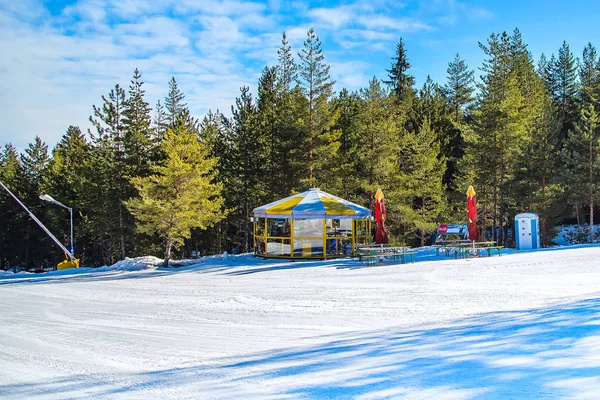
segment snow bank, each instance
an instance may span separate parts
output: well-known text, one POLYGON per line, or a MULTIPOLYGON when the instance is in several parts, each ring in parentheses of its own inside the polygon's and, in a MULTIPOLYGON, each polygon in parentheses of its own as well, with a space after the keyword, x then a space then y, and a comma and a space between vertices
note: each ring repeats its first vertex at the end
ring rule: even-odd
POLYGON ((121 271, 127 271, 131 272, 144 270, 151 269, 155 269, 164 262, 163 260, 153 256, 142 256, 144 257, 130 258, 126 257, 125 259, 118 262, 114 264, 109 266, 105 266, 94 269, 94 271, 98 272, 121 271))
MULTIPOLYGON (((589 231, 590 229, 588 224, 583 224, 579 227, 576 225, 563 225, 558 227, 558 232, 553 241, 556 245, 561 246, 566 246, 578 244, 585 244, 589 243, 589 231)), ((597 239, 599 234, 599 229, 598 225, 594 225, 594 234, 597 239)))

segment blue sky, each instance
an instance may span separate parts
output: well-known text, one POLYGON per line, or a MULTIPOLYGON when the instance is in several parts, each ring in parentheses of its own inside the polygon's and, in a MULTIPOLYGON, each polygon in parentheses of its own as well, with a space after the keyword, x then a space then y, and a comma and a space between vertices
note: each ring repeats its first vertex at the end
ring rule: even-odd
POLYGON ((151 106, 166 95, 168 79, 175 76, 193 113, 200 118, 209 109, 219 109, 228 114, 241 85, 249 85, 255 93, 256 82, 264 65, 275 65, 282 32, 286 30, 295 54, 300 50, 308 28, 313 26, 323 42, 323 51, 338 91, 343 87, 353 90, 366 86, 372 75, 384 79, 399 38, 403 37, 418 87, 430 75, 438 83, 445 83, 447 63, 459 52, 472 69, 478 69, 484 58, 477 41, 485 41, 491 32, 511 31, 518 26, 536 60, 541 53, 555 53, 565 39, 576 55, 580 55, 587 41, 600 47, 600 31, 595 20, 600 13, 600 3, 595 1, 532 1, 410 0, 398 1, 372 0, 311 2, 279 0, 262 1, 140 0, 82 0, 78 1, 0 0, 0 71, 0 145, 11 141, 20 151, 38 135, 52 148, 70 125, 79 125, 85 132, 90 126, 88 120, 93 104, 99 105, 102 97, 117 83, 127 86, 136 67, 140 69, 151 106))

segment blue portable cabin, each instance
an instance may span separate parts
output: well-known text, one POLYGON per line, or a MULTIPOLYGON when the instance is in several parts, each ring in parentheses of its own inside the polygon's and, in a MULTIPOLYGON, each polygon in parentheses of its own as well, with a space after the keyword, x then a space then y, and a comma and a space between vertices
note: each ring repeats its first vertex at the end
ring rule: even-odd
POLYGON ((515 215, 515 232, 516 250, 528 250, 541 248, 540 235, 539 218, 537 214, 526 212, 515 215))

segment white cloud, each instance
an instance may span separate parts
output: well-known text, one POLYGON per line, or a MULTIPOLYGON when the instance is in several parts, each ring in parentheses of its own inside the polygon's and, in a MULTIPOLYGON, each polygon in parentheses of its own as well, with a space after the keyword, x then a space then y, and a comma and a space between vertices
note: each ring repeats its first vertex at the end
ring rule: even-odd
POLYGON ((138 16, 155 15, 159 14, 168 8, 170 1, 164 0, 155 0, 151 1, 141 0, 110 0, 103 3, 109 5, 112 13, 121 18, 129 18, 138 16))
POLYGON ((307 32, 311 26, 303 26, 301 27, 296 27, 285 29, 287 39, 294 52, 295 53, 299 52, 303 45, 304 40, 307 38, 307 32))
POLYGON ((84 0, 78 2, 73 5, 65 7, 63 11, 63 16, 77 18, 85 23, 77 24, 83 26, 87 29, 93 29, 93 27, 98 26, 104 23, 107 16, 107 11, 106 3, 102 0, 84 0))
POLYGON ((115 40, 129 49, 135 49, 135 53, 150 51, 155 52, 175 48, 185 48, 190 44, 189 33, 183 22, 160 16, 158 17, 145 17, 139 22, 122 24, 117 26, 114 30, 115 40))
POLYGON ((461 5, 461 7, 467 16, 471 20, 486 20, 491 19, 495 16, 490 10, 480 7, 475 7, 471 6, 461 5))
POLYGON ((356 17, 356 8, 349 6, 341 6, 343 7, 331 8, 318 8, 309 11, 309 16, 313 18, 317 21, 326 24, 330 28, 336 29, 346 25, 353 21, 356 17))
POLYGON ((464 20, 473 21, 485 20, 493 18, 493 13, 489 10, 483 7, 473 5, 454 0, 430 0, 426 1, 422 1, 420 5, 420 14, 425 15, 429 15, 436 21, 445 25, 454 25, 464 20))
MULTIPOLYGON (((360 57, 389 50, 398 39, 398 33, 432 32, 434 19, 422 14, 410 14, 402 9, 403 5, 390 0, 360 0, 337 7, 308 8, 307 3, 299 0, 240 1, 232 0, 210 1, 184 0, 81 0, 50 13, 46 3, 39 0, 0 1, 0 47, 3 55, 0 59, 0 90, 6 95, 0 96, 0 145, 11 140, 21 150, 38 134, 52 147, 70 124, 78 125, 85 131, 89 126, 87 120, 94 104, 99 105, 102 97, 118 82, 127 89, 134 69, 139 68, 143 76, 148 102, 152 105, 165 97, 170 76, 175 76, 192 111, 199 117, 210 108, 228 111, 243 84, 253 88, 265 65, 275 65, 283 31, 285 30, 295 58, 302 47, 308 29, 313 25, 322 40, 327 63, 331 59, 331 75, 337 81, 336 88, 358 88, 367 84, 376 63, 373 59, 360 57)), ((486 14, 483 8, 471 9, 471 17, 485 18, 486 14)), ((448 11, 448 3, 440 2, 435 18, 448 11)))
POLYGON ((394 33, 377 31, 378 30, 358 29, 349 29, 341 32, 341 36, 353 39, 363 39, 368 41, 375 40, 397 40, 398 36, 394 33))
POLYGON ((428 31, 433 29, 431 26, 423 22, 409 18, 393 18, 381 15, 363 16, 359 17, 359 23, 367 28, 374 29, 387 29, 400 32, 411 32, 424 30, 428 31))
MULTIPOLYGON (((0 13, 0 28, 4 33, 0 38, 0 44, 5 55, 0 60, 0 68, 6 78, 0 84, 2 92, 11 94, 0 99, 2 125, 0 143, 12 142, 20 149, 25 148, 35 135, 39 135, 52 147, 70 124, 79 125, 84 131, 91 125, 87 122, 93 104, 100 105, 102 96, 118 83, 127 88, 134 69, 139 68, 143 76, 148 101, 152 106, 166 95, 168 79, 175 75, 192 111, 199 117, 210 108, 228 111, 242 85, 251 85, 256 78, 257 71, 247 71, 241 59, 244 52, 253 52, 255 57, 261 57, 260 48, 264 46, 272 50, 274 42, 270 36, 249 34, 243 27, 259 23, 262 30, 268 27, 266 16, 260 14, 265 7, 257 3, 228 1, 216 3, 190 2, 185 18, 171 17, 163 10, 169 6, 167 2, 157 3, 134 0, 128 2, 84 0, 63 9, 61 15, 52 17, 46 12, 47 24, 36 23, 44 6, 30 7, 38 11, 25 18, 22 14, 27 11, 16 6, 0 13), (196 8, 197 12, 190 12, 192 6, 196 8)), ((273 58, 264 54, 263 58, 273 58)))
POLYGON ((48 13, 39 0, 27 0, 13 1, 8 0, 4 1, 0 1, 0 15, 8 16, 9 15, 14 15, 25 21, 33 21, 42 17, 46 17, 48 13))
POLYGON ((204 14, 226 16, 239 16, 251 13, 261 13, 265 11, 266 7, 265 5, 259 3, 247 1, 219 0, 202 1, 194 0, 183 0, 175 3, 182 12, 196 11, 204 14))
POLYGON ((271 10, 274 12, 279 12, 281 5, 281 1, 279 0, 268 0, 269 8, 271 10))
POLYGON ((342 88, 346 88, 349 90, 355 90, 367 84, 370 78, 369 74, 367 72, 370 65, 362 61, 343 61, 337 60, 329 63, 331 67, 330 72, 331 78, 337 82, 335 86, 338 93, 342 88))

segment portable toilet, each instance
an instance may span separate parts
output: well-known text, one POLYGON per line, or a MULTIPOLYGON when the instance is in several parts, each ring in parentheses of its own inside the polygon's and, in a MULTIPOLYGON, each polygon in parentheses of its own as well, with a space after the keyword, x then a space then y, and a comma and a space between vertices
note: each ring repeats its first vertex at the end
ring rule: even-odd
POLYGON ((515 216, 515 228, 516 250, 524 250, 537 249, 541 247, 540 240, 539 218, 537 214, 533 213, 522 213, 515 216))

